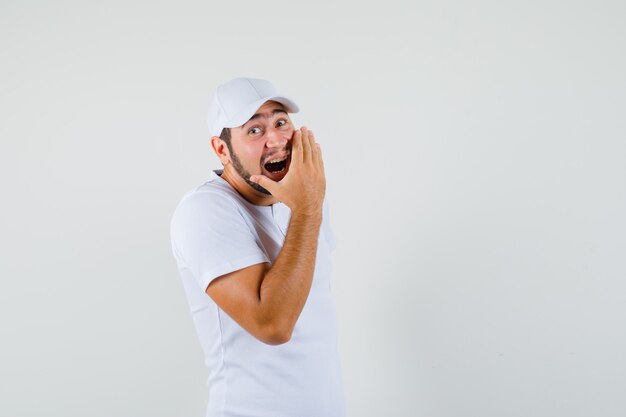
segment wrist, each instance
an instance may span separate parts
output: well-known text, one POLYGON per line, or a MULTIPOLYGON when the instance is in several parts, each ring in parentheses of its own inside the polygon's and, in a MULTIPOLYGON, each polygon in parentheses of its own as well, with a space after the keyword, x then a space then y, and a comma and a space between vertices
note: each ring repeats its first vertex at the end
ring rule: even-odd
POLYGON ((322 207, 317 208, 305 208, 307 209, 301 208, 293 209, 291 215, 292 219, 293 218, 301 219, 308 222, 316 222, 321 223, 322 217, 322 207))

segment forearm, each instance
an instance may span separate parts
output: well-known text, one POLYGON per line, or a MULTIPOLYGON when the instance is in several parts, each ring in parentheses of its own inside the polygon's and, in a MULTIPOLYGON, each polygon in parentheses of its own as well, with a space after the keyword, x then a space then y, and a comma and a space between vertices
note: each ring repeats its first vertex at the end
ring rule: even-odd
POLYGON ((260 303, 266 322, 271 323, 278 332, 290 336, 292 331, 309 295, 314 272, 319 232, 322 219, 322 213, 320 209, 318 214, 303 214, 293 213, 291 218, 283 247, 272 267, 268 270, 262 282, 260 290, 260 303))

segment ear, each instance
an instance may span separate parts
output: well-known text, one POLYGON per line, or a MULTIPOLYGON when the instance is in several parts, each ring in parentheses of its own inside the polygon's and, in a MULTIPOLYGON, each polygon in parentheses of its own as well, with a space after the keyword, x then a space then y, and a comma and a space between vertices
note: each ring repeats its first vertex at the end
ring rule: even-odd
POLYGON ((230 157, 228 148, 225 142, 217 136, 211 136, 211 145, 216 155, 220 160, 223 166, 230 162, 230 157))

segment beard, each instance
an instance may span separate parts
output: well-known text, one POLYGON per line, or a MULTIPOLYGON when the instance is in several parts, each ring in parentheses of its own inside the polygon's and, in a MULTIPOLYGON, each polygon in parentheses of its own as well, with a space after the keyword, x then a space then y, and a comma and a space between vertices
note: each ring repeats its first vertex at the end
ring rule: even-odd
POLYGON ((251 181, 250 178, 251 174, 244 168, 240 160, 232 149, 231 145, 227 141, 227 143, 231 156, 233 167, 240 176, 242 178, 254 189, 264 194, 268 195, 272 195, 268 190, 258 184, 251 181))

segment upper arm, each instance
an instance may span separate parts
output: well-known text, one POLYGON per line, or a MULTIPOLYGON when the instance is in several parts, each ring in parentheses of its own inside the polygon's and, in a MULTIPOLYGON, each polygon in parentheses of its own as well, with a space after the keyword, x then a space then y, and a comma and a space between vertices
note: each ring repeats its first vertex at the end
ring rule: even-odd
POLYGON ((172 244, 177 260, 189 270, 201 289, 225 312, 253 336, 266 343, 276 344, 281 342, 281 337, 264 318, 259 300, 260 287, 269 265, 269 258, 258 242, 253 230, 248 226, 236 207, 231 201, 213 193, 201 193, 192 195, 181 202, 176 210, 171 223, 172 244))
POLYGON ((263 315, 260 300, 260 290, 263 279, 269 267, 269 263, 260 263, 225 274, 211 281, 205 292, 212 298, 215 303, 244 329, 261 341, 268 344, 275 345, 286 342, 284 336, 263 315))

